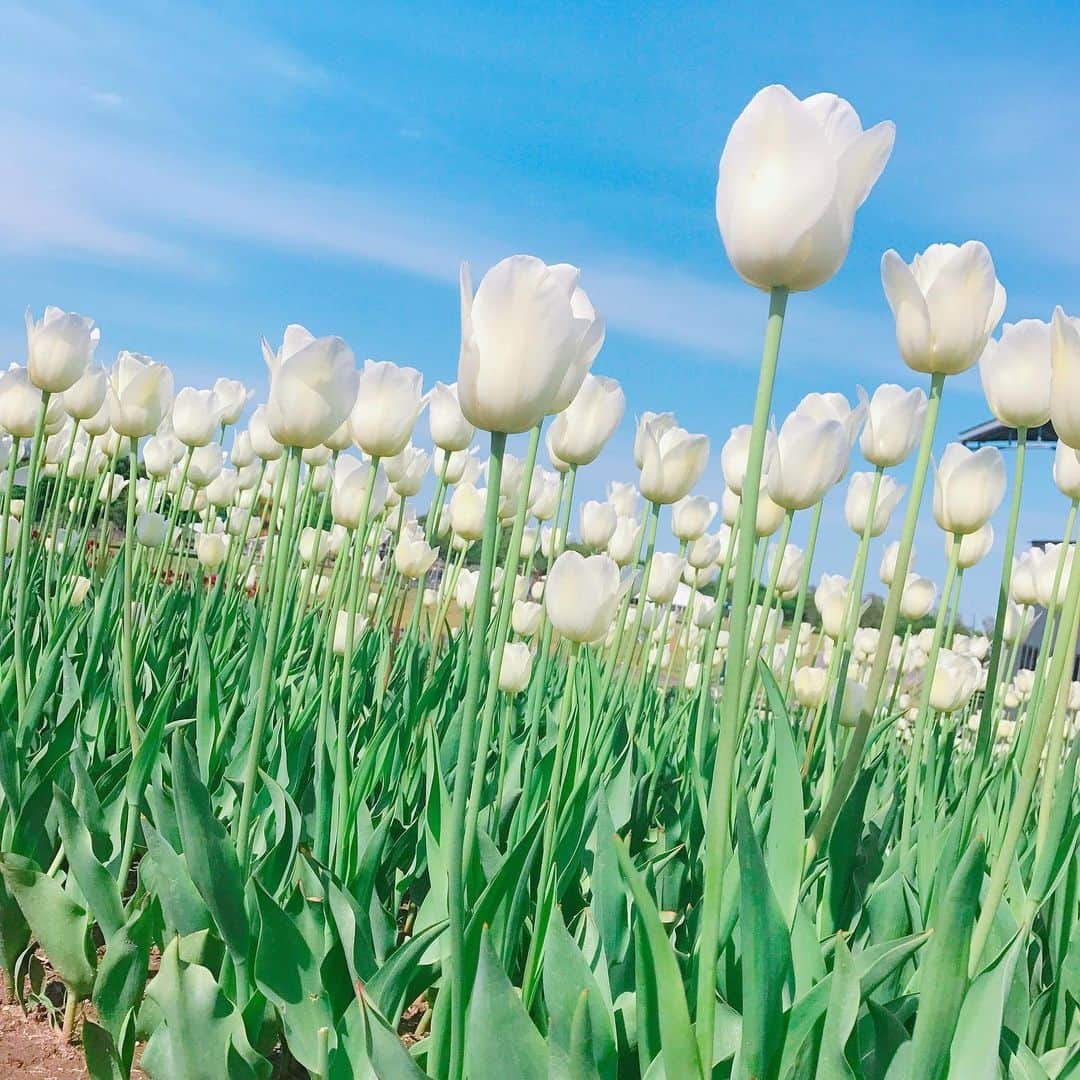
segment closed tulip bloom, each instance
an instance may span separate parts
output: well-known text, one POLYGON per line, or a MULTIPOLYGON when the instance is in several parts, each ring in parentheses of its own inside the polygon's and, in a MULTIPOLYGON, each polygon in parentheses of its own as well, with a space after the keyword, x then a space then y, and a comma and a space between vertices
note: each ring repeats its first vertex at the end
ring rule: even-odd
POLYGON ((532 638, 539 632, 543 611, 541 604, 522 599, 513 603, 511 614, 511 624, 515 633, 524 638, 532 638))
POLYGON ((424 576, 434 563, 438 553, 436 549, 427 544, 423 537, 412 539, 402 537, 395 549, 395 564, 399 573, 404 577, 411 580, 416 580, 424 576))
MULTIPOLYGON (((781 597, 793 595, 798 590, 805 561, 804 551, 795 544, 787 544, 780 556, 780 562, 777 570, 776 589, 781 597)), ((769 565, 774 566, 777 553, 775 545, 770 549, 769 565)))
POLYGON ((840 726, 854 729, 862 712, 868 690, 867 685, 857 680, 849 680, 844 687, 844 694, 838 719, 840 726))
POLYGON ((1080 451, 1075 450, 1060 440, 1056 448, 1053 466, 1053 476, 1054 482, 1060 492, 1071 500, 1080 500, 1080 451))
POLYGON ((649 600, 661 605, 670 603, 674 597, 680 581, 685 562, 684 558, 674 553, 655 552, 652 558, 647 594, 649 600))
POLYGON ((519 641, 506 644, 503 651, 501 665, 499 671, 499 688, 503 693, 516 694, 525 690, 529 683, 532 666, 532 653, 527 643, 519 641))
POLYGON ((978 687, 980 665, 972 658, 949 649, 943 648, 939 652, 936 665, 933 672, 930 693, 930 706, 936 710, 948 713, 954 712, 966 705, 978 687))
MULTIPOLYGON (((752 427, 744 424, 733 427, 721 450, 721 467, 726 486, 737 496, 741 497, 746 473, 752 427)), ((767 477, 775 460, 777 440, 776 432, 766 431, 761 469, 761 477, 767 477)))
POLYGON ((283 445, 271 434, 268 418, 267 406, 259 405, 254 411, 248 426, 248 433, 254 453, 265 462, 277 461, 281 458, 284 450, 283 445))
MULTIPOLYGON (((870 500, 875 474, 868 472, 853 473, 849 481, 844 510, 847 523, 854 532, 861 536, 866 527, 870 511, 870 500)), ((905 488, 888 475, 882 475, 870 530, 870 537, 878 537, 887 529, 892 514, 904 494, 905 488)))
POLYGON ((149 438, 143 448, 143 462, 148 475, 160 479, 167 476, 183 451, 183 446, 170 434, 154 435, 149 438))
POLYGON ((548 434, 548 446, 562 462, 584 467, 594 461, 621 421, 625 411, 625 397, 619 383, 611 378, 594 376, 590 373, 586 375, 577 395, 566 409, 557 416, 548 434))
POLYGON ((476 448, 446 453, 441 447, 436 447, 433 454, 433 470, 436 476, 442 476, 446 485, 453 485, 460 482, 475 483, 479 477, 481 469, 476 448))
POLYGON ((602 554, 585 557, 573 550, 563 552, 554 563, 549 573, 544 591, 544 605, 553 628, 562 636, 576 643, 589 643, 601 640, 607 632, 618 607, 620 587, 619 569, 609 556, 602 554))
MULTIPOLYGON (((33 383, 26 368, 14 365, 0 376, 0 428, 16 438, 27 439, 34 435, 41 406, 42 393, 33 383)), ((51 427, 58 427, 64 416, 61 397, 53 397, 49 402, 46 421, 46 431, 51 427)))
POLYGON ((458 396, 457 384, 447 384, 437 381, 427 396, 428 414, 430 435, 434 445, 446 451, 459 451, 468 448, 476 428, 463 416, 458 396))
MULTIPOLYGON (((533 474, 530 486, 529 508, 534 517, 541 522, 548 521, 554 518, 558 509, 560 490, 560 481, 557 473, 541 469, 537 469, 533 474)), ((516 513, 516 501, 514 508, 516 513)))
POLYGON ((689 543, 687 550, 687 560, 690 566, 696 569, 702 569, 716 563, 724 555, 725 539, 722 533, 710 534, 706 533, 689 543))
POLYGON ((689 543, 702 537, 718 511, 718 505, 703 495, 685 497, 672 505, 672 531, 677 539, 689 543))
POLYGON ((1052 387, 1050 417, 1060 440, 1076 450, 1080 450, 1080 318, 1066 316, 1059 305, 1054 312, 1051 329, 1052 387))
POLYGON ((823 668, 809 666, 800 668, 793 675, 793 687, 796 700, 804 708, 814 710, 819 709, 826 699, 827 689, 827 671, 823 668))
POLYGON ((262 342, 263 355, 270 374, 270 391, 265 414, 266 424, 272 437, 282 445, 303 448, 312 447, 326 441, 349 415, 355 401, 359 374, 356 369, 353 352, 341 338, 333 336, 316 338, 302 326, 292 324, 286 328, 281 347, 275 353, 264 338, 262 342))
POLYGON ((331 458, 331 452, 329 447, 325 444, 319 444, 313 447, 303 449, 301 453, 301 459, 304 464, 310 466, 321 466, 327 464, 331 458))
POLYGON ((25 313, 28 353, 27 369, 32 382, 38 389, 52 393, 62 393, 74 385, 84 373, 92 358, 100 337, 100 330, 94 327, 94 320, 74 313, 67 313, 55 306, 47 306, 41 320, 35 322, 29 308, 25 313))
POLYGON ((217 435, 224 412, 224 406, 213 390, 198 390, 193 387, 184 387, 175 396, 172 413, 172 425, 175 436, 180 442, 190 447, 199 447, 210 443, 217 435))
POLYGON ((1038 603, 1045 608, 1061 598, 1060 593, 1055 595, 1055 580, 1059 590, 1063 590, 1063 584, 1067 581, 1072 559, 1072 547, 1066 549, 1062 544, 1048 544, 1041 549, 1035 548, 1031 549, 1031 561, 1033 568, 1036 594, 1038 603))
MULTIPOLYGON (((891 586, 896 570, 896 563, 899 551, 899 541, 892 541, 884 550, 879 569, 879 579, 887 586, 891 586)), ((913 545, 910 552, 909 566, 915 563, 916 551, 913 545)))
POLYGON ((463 610, 471 609, 475 601, 479 575, 477 571, 471 571, 464 568, 460 573, 455 588, 454 596, 456 604, 463 610))
MULTIPOLYGON (((348 653, 350 615, 348 611, 342 610, 337 613, 333 641, 333 651, 336 656, 343 657, 348 653)), ((354 654, 361 642, 362 636, 368 625, 368 617, 363 613, 358 612, 351 616, 353 629, 353 644, 354 654)))
POLYGON ((162 514, 150 511, 138 514, 136 521, 136 539, 141 545, 149 547, 160 547, 165 543, 168 535, 168 526, 166 518, 162 514))
POLYGON ((457 387, 462 412, 468 421, 482 430, 515 433, 529 430, 555 409, 560 397, 566 396, 565 405, 571 401, 603 340, 603 326, 578 286, 578 268, 563 265, 549 266, 537 258, 519 255, 505 259, 487 272, 474 295, 467 265, 461 269, 461 345, 457 387), (567 397, 563 381, 568 379, 573 388, 567 397))
POLYGON ((69 602, 70 606, 79 606, 83 603, 87 596, 92 582, 87 578, 83 576, 77 576, 73 584, 69 596, 69 602))
POLYGON ((373 484, 369 508, 369 520, 381 512, 387 500, 389 488, 385 475, 381 468, 373 470, 372 463, 349 456, 342 456, 338 461, 334 474, 331 495, 331 511, 335 522, 347 528, 358 529, 369 485, 373 484))
POLYGON ((456 487, 451 497, 449 507, 451 527, 454 533, 470 542, 480 540, 484 532, 484 518, 487 493, 470 484, 463 483, 456 487))
POLYGON ((979 361, 979 370, 985 396, 994 416, 1008 426, 1034 428, 1045 424, 1051 415, 1051 386, 1050 325, 1039 320, 1029 319, 1013 324, 1005 324, 1000 340, 990 339, 979 361))
POLYGON ((187 474, 187 483, 193 488, 202 489, 208 486, 221 472, 223 468, 224 458, 220 445, 213 443, 196 448, 191 454, 187 474))
POLYGON ((786 418, 777 437, 776 452, 767 476, 767 489, 770 498, 786 510, 804 509, 816 504, 839 479, 847 468, 850 447, 845 427, 835 419, 819 419, 796 410, 786 418))
POLYGON ((1039 593, 1036 580, 1038 560, 1043 556, 1040 550, 1028 549, 1015 558, 1010 579, 1010 594, 1017 605, 1026 606, 1039 604, 1039 593))
POLYGON ((390 362, 367 360, 360 374, 355 402, 347 420, 354 442, 364 452, 377 457, 391 457, 401 452, 409 441, 423 402, 421 373, 412 367, 400 367, 390 362))
POLYGON ((886 252, 881 261, 882 284, 896 323, 896 339, 900 355, 911 369, 928 373, 957 374, 972 366, 982 354, 1005 309, 1006 292, 996 278, 992 259, 985 245, 975 240, 961 244, 933 244, 907 265, 893 249, 886 252))
POLYGON ((167 414, 173 398, 173 376, 168 367, 145 356, 121 350, 111 372, 110 418, 112 427, 119 435, 132 438, 142 438, 155 432, 167 414))
POLYGON ((606 549, 617 527, 618 519, 614 507, 608 502, 588 501, 582 505, 580 514, 581 530, 581 539, 584 544, 597 552, 606 549))
POLYGON ((912 573, 907 576, 901 596, 900 609, 901 614, 907 621, 917 621, 930 613, 936 600, 937 592, 936 585, 929 579, 912 573))
MULTIPOLYGON (((796 406, 795 412, 821 422, 834 421, 840 424, 844 429, 850 451, 858 439, 868 412, 869 403, 864 390, 861 386, 857 388, 858 401, 853 407, 844 395, 837 392, 813 392, 804 396, 796 406)), ((841 479, 847 463, 838 475, 837 480, 841 479)))
POLYGON ((223 467, 206 488, 207 502, 212 506, 228 507, 234 504, 239 494, 239 478, 236 470, 228 467, 223 467))
POLYGON ((729 261, 743 279, 761 289, 783 286, 792 291, 810 290, 830 280, 844 262, 852 236, 855 215, 888 162, 895 136, 894 124, 886 121, 864 131, 858 115, 846 100, 825 92, 800 100, 785 87, 775 84, 758 92, 733 124, 721 157, 716 195, 717 220, 729 261))
POLYGON ((301 562, 305 565, 309 565, 314 562, 320 564, 329 557, 331 545, 331 537, 329 532, 315 527, 307 526, 301 532, 299 540, 298 549, 301 562))
POLYGON ((227 539, 223 534, 215 532, 208 533, 200 532, 195 535, 195 546, 196 556, 200 564, 208 570, 213 571, 217 569, 225 559, 227 552, 227 539))
POLYGON ((860 449, 865 459, 873 465, 883 468, 895 467, 905 461, 912 453, 920 440, 927 407, 927 396, 921 388, 906 390, 896 384, 883 384, 877 388, 869 402, 865 425, 861 434, 860 449))
POLYGON ((821 618, 822 627, 829 638, 837 639, 842 631, 850 583, 842 575, 823 574, 814 593, 814 603, 821 618))
POLYGON ((641 527, 635 518, 618 517, 615 528, 607 546, 607 553, 619 567, 626 567, 634 560, 641 537, 641 527))
POLYGON ((78 379, 63 393, 63 406, 69 415, 80 421, 88 420, 98 413, 106 399, 108 388, 108 375, 103 368, 95 364, 89 364, 78 379))
POLYGON ((640 496, 635 484, 616 481, 611 481, 607 487, 607 499, 615 508, 617 515, 621 518, 627 518, 636 519, 638 515, 640 496))
MULTIPOLYGON (((961 539, 958 555, 958 567, 965 570, 974 566, 984 558, 992 549, 994 538, 994 532, 992 526, 988 523, 973 533, 964 534, 961 539)), ((945 543, 947 557, 951 547, 951 538, 946 536, 945 543)))
POLYGON ((1007 606, 1003 628, 1003 641, 1007 644, 1011 645, 1026 638, 1034 623, 1035 613, 1032 607, 1026 606, 1019 606, 1010 600, 1007 606))
POLYGON ((238 422, 248 402, 253 397, 254 391, 248 388, 239 380, 222 377, 216 380, 212 388, 221 409, 221 423, 232 426, 238 422))
POLYGON ((700 478, 708 462, 709 440, 705 435, 693 435, 676 426, 659 425, 645 420, 639 429, 642 458, 640 487, 645 499, 666 506, 686 496, 700 478))
POLYGON ((759 494, 755 524, 755 533, 759 539, 772 535, 780 529, 786 514, 786 508, 775 502, 764 489, 759 494))
POLYGON ((1005 464, 1000 451, 993 447, 985 446, 973 452, 957 442, 947 446, 935 471, 933 513, 938 525, 948 532, 963 534, 975 532, 985 524, 998 508, 1005 494, 1007 479, 1005 464))

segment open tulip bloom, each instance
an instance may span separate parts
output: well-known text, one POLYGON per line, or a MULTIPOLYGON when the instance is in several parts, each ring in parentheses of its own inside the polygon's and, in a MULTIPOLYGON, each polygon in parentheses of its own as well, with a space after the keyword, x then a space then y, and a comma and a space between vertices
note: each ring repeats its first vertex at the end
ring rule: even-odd
POLYGON ((1080 1014, 1073 971, 1080 925, 1076 777, 1080 754, 1080 686, 1072 676, 1080 621, 1080 321, 1065 314, 1004 324, 1005 293, 985 244, 933 244, 910 261, 886 251, 880 279, 896 328, 895 384, 810 394, 775 416, 786 306, 843 271, 858 215, 893 152, 893 124, 866 127, 844 98, 766 87, 736 118, 720 159, 715 209, 723 248, 739 277, 760 290, 765 339, 752 414, 694 433, 672 412, 643 410, 628 431, 627 392, 611 371, 587 269, 513 254, 473 281, 462 267, 457 381, 427 383, 420 369, 357 358, 345 340, 288 324, 278 348, 262 342, 267 379, 259 392, 228 376, 177 392, 168 366, 130 350, 101 367, 94 320, 50 307, 26 320, 27 359, 0 373, 0 959, 9 994, 22 1005, 61 1000, 65 1035, 80 1024, 91 1076, 128 1077, 135 1057, 150 1078, 268 1076, 291 1065, 310 1076, 664 1076, 1065 1077, 1080 1071, 1080 1014), (937 427, 949 378, 976 365, 990 412, 1017 433, 1015 457, 943 442, 937 427), (1061 500, 1060 542, 1020 549, 1025 472, 1051 468, 1027 442, 1050 419, 1059 438, 1051 478, 1061 500), (915 528, 935 533, 943 574, 916 565, 915 528), (633 450, 611 480, 604 465, 632 435, 633 450), (997 601, 984 633, 969 625, 971 609, 997 601), (989 569, 998 590, 988 602, 972 586, 989 569))

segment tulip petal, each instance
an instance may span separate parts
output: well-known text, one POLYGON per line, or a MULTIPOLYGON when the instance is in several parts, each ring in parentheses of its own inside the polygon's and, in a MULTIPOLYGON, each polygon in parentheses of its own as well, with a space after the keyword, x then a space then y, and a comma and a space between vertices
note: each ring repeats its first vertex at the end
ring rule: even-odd
POLYGON ((890 249, 884 253, 881 262, 882 285, 896 324, 896 338, 899 351, 908 365, 918 370, 927 370, 920 362, 931 353, 932 341, 929 312, 926 301, 912 271, 903 261, 895 250, 890 249))

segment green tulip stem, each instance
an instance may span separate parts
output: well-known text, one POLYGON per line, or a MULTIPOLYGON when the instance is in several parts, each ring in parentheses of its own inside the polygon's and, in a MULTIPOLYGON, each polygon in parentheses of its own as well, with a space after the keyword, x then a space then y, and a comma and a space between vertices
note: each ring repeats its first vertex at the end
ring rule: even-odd
POLYGON ((788 293, 785 287, 772 288, 740 510, 740 526, 723 700, 724 718, 708 797, 704 863, 704 887, 700 933, 698 942, 696 1003, 697 1039, 700 1061, 712 1061, 716 994, 716 976, 721 914, 721 887, 731 850, 732 785, 741 732, 739 712, 743 669, 746 661, 747 618, 751 599, 751 576, 755 550, 757 509, 762 473, 762 464, 788 293))
POLYGON ((450 1076, 456 1079, 463 1075, 465 1020, 469 974, 466 970, 465 932, 467 899, 465 891, 467 877, 464 859, 466 813, 475 755, 475 741, 481 683, 484 672, 491 604, 491 590, 498 522, 499 494, 506 441, 505 433, 491 432, 481 560, 474 603, 464 702, 462 708, 447 847, 449 936, 450 940, 450 1076))
MULTIPOLYGON (((19 437, 13 437, 8 464, 3 499, 0 503, 0 567, 4 567, 8 556, 8 543, 10 515, 15 475, 17 469, 21 444, 19 437)), ((11 588, 15 575, 13 571, 14 555, 11 564, 6 571, 2 599, 0 599, 0 614, 6 618, 11 588)))
POLYGON ((126 513, 123 558, 122 662, 122 681, 124 708, 131 751, 136 754, 141 742, 141 738, 134 696, 134 670, 133 637, 134 602, 133 577, 135 546, 136 477, 138 456, 138 440, 134 437, 129 440, 128 458, 129 470, 129 481, 127 487, 126 513))
POLYGON ((809 866, 830 835, 836 819, 858 775, 863 753, 887 673, 891 645, 899 614, 901 599, 908 572, 915 531, 919 516, 936 432, 945 377, 941 372, 931 375, 930 390, 921 439, 897 553, 895 570, 887 598, 879 630, 879 641, 868 682, 864 705, 837 773, 832 789, 806 847, 805 865, 809 866))
POLYGON ((822 516, 823 499, 813 507, 796 602, 789 631, 787 652, 781 687, 784 701, 788 700, 798 649, 798 637, 801 627, 808 592, 813 560, 822 516))

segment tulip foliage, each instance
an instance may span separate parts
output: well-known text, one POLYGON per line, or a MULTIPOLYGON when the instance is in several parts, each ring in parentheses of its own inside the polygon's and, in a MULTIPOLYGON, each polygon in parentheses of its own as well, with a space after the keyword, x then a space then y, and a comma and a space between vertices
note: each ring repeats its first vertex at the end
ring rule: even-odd
POLYGON ((844 99, 769 87, 738 118, 720 162, 716 217, 731 264, 770 298, 755 413, 722 443, 723 491, 700 491, 713 444, 668 413, 643 412, 633 436, 634 482, 612 482, 605 500, 582 500, 575 487, 622 422, 627 402, 616 379, 592 373, 605 332, 576 267, 515 255, 473 282, 462 270, 459 382, 424 389, 422 372, 386 361, 358 363, 346 342, 289 325, 279 348, 262 342, 270 389, 262 405, 235 379, 178 391, 166 366, 125 350, 108 371, 93 361, 100 335, 92 320, 53 308, 27 321, 28 363, 0 375, 0 958, 7 995, 31 1008, 49 976, 64 989, 63 1035, 79 1038, 93 1079, 150 1078, 390 1077, 548 1078, 1066 1077, 1080 1075, 1079 684, 1072 681, 1080 614, 1080 562, 1073 557, 1080 479, 1076 411, 1080 324, 1057 310, 1051 325, 1025 319, 994 337, 1006 296, 983 244, 936 244, 910 262, 886 252, 881 276, 912 387, 887 384, 868 395, 810 394, 776 426, 770 422, 787 302, 841 271, 859 209, 891 156, 892 124, 866 129, 844 99), (934 448, 946 378, 978 364, 991 411, 1018 432, 1012 468, 997 449, 934 448), (1061 439, 1052 470, 1063 499, 1062 543, 1015 552, 1029 429, 1053 419, 1061 439), (996 558, 1002 577, 992 633, 971 635, 958 619, 965 570, 996 558), (922 514, 942 531, 947 570, 938 582, 917 573, 913 534, 922 514), (828 520, 856 536, 849 574, 814 572, 828 520), (875 566, 886 594, 878 625, 863 625, 875 566), (989 520, 1007 500, 1008 524, 996 537, 989 520), (1039 649, 1020 654, 1037 620, 1039 649))

